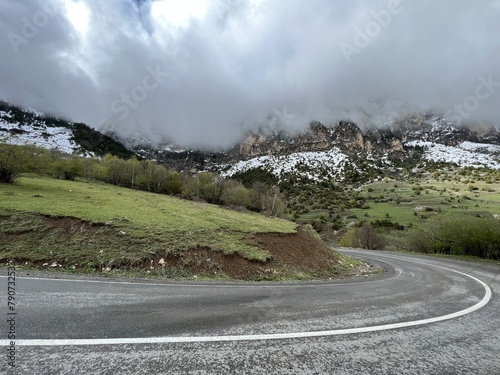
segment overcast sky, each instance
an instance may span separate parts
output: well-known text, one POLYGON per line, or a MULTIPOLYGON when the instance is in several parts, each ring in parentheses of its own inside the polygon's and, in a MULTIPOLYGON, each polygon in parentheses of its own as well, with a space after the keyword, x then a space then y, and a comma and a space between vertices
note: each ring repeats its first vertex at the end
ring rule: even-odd
POLYGON ((391 112, 415 108, 439 110, 465 122, 484 120, 500 125, 500 0, 192 0, 0 0, 0 98, 39 110, 52 112, 99 128, 105 121, 124 134, 137 131, 158 136, 168 136, 183 144, 225 145, 236 140, 244 129, 261 123, 282 124, 296 130, 314 119, 328 124, 348 116, 366 126, 384 123, 391 112))

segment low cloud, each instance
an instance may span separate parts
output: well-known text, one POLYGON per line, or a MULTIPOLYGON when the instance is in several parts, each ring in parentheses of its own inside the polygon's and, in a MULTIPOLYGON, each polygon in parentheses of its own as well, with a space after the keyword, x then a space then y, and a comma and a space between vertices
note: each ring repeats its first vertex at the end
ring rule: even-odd
POLYGON ((487 121, 499 126, 498 110, 500 73, 500 0, 483 1, 480 6, 468 0, 416 1, 405 0, 349 1, 333 0, 287 1, 261 0, 199 0, 200 8, 191 19, 184 16, 182 24, 168 23, 170 14, 159 14, 160 5, 150 0, 19 0, 0 2, 0 96, 15 103, 91 124, 96 127, 111 126, 124 135, 140 133, 169 138, 179 143, 214 146, 229 145, 241 136, 242 131, 263 124, 279 124, 297 130, 313 119, 329 124, 343 118, 352 118, 364 126, 377 126, 386 123, 392 113, 420 109, 448 113, 464 122, 487 121), (68 4, 84 4, 89 16, 76 22, 68 4), (493 91, 477 90, 478 85, 492 77, 493 91), (457 105, 468 105, 467 117, 457 114, 457 105))

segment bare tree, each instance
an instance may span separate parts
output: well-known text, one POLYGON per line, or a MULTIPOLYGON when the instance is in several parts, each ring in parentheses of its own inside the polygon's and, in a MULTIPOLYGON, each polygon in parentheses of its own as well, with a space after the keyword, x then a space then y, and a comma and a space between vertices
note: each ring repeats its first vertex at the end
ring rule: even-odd
POLYGON ((359 241, 359 243, 362 248, 374 250, 383 249, 384 245, 383 239, 378 235, 373 227, 370 223, 366 222, 358 229, 357 234, 359 241))

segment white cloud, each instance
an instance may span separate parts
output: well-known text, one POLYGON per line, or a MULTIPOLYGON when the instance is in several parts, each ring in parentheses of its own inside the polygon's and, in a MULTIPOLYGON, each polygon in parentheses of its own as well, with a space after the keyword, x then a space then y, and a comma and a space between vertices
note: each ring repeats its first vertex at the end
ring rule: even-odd
POLYGON ((155 1, 151 6, 151 13, 152 17, 156 23, 165 27, 170 27, 170 26, 186 28, 192 20, 200 20, 204 18, 209 7, 209 0, 192 0, 188 1, 172 0, 161 0, 159 1, 155 1))
POLYGON ((66 9, 68 19, 75 29, 77 31, 83 36, 85 36, 88 30, 89 24, 90 11, 89 10, 83 1, 65 0, 64 5, 66 9))
MULTIPOLYGON (((240 135, 242 127, 265 121, 274 109, 287 108, 287 113, 304 122, 315 119, 328 123, 351 115, 367 125, 384 122, 391 111, 412 106, 447 110, 474 93, 478 76, 492 76, 500 82, 500 41, 497 36, 499 22, 498 1, 485 2, 480 7, 467 0, 401 1, 401 12, 392 15, 390 22, 348 63, 338 45, 343 42, 352 43, 358 28, 362 30, 374 18, 373 13, 386 10, 390 1, 292 0, 283 1, 265 0, 183 0, 175 1, 131 0, 45 0, 52 2, 59 11, 15 52, 8 37, 0 38, 0 97, 43 110, 48 110, 97 126, 113 116, 112 102, 142 85, 148 67, 159 66, 170 75, 132 110, 127 118, 116 123, 118 130, 125 132, 139 130, 172 137, 181 142, 216 144, 230 143, 240 135)), ((41 9, 38 1, 18 0, 14 2, 0 1, 0 35, 22 34, 26 19, 30 22, 41 9)), ((474 112, 472 120, 490 120, 498 125, 497 96, 481 103, 481 109, 474 112)), ((290 126, 297 127, 296 121, 291 121, 290 126)))

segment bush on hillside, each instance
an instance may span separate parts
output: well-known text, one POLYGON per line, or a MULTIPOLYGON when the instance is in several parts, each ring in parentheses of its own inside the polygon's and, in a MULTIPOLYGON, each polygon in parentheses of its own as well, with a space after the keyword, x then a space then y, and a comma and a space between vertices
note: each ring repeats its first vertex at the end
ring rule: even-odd
POLYGON ((410 236, 409 243, 411 249, 415 251, 425 253, 446 254, 475 256, 483 258, 496 259, 500 259, 500 224, 499 220, 492 217, 483 218, 479 217, 442 218, 431 220, 415 229, 410 236))

